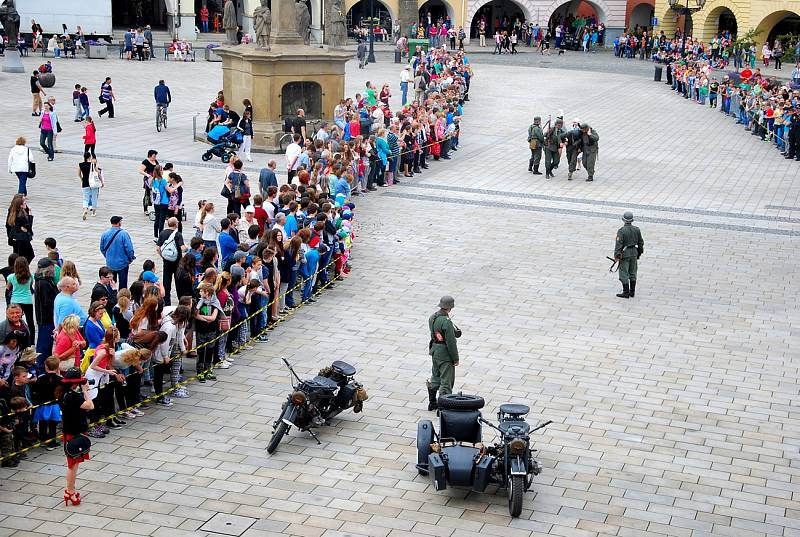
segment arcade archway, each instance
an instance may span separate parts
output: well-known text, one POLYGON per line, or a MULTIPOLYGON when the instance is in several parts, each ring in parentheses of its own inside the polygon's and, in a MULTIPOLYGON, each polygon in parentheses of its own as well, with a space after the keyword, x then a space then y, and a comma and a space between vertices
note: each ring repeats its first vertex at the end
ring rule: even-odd
POLYGON ((626 27, 632 30, 636 28, 646 28, 651 26, 651 24, 654 12, 654 5, 647 3, 641 3, 633 7, 629 14, 628 20, 626 22, 626 27))
POLYGON ((765 17, 757 27, 760 32, 756 39, 759 44, 763 44, 765 42, 769 42, 772 47, 777 37, 789 34, 796 35, 800 34, 800 15, 792 11, 783 10, 777 11, 765 17))
POLYGON ((572 1, 556 3, 551 13, 548 21, 548 25, 553 33, 558 25, 563 25, 568 31, 568 33, 574 33, 584 26, 589 25, 595 25, 606 21, 606 9, 599 3, 593 1, 581 0, 570 0, 572 1))
POLYGON ((455 20, 455 11, 452 6, 442 0, 428 0, 419 7, 419 20, 426 28, 431 24, 439 22, 443 23, 449 19, 451 22, 455 20))
POLYGON ((393 17, 392 13, 386 5, 377 0, 359 0, 347 11, 346 18, 348 33, 352 34, 356 27, 364 28, 368 25, 366 20, 372 18, 378 18, 380 27, 385 28, 389 34, 391 34, 393 17))
POLYGON ((479 28, 481 20, 485 21, 486 36, 492 36, 496 30, 505 31, 509 31, 514 28, 516 23, 520 24, 530 19, 523 6, 511 0, 492 0, 480 6, 474 14, 471 20, 469 36, 473 38, 477 38, 479 34, 479 28))

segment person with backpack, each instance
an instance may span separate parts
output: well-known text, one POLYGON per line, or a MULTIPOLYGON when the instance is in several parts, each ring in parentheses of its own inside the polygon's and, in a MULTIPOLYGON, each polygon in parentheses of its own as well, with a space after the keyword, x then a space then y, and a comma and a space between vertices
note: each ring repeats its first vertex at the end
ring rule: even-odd
POLYGON ((156 244, 157 254, 163 259, 163 270, 164 302, 165 306, 171 305, 171 300, 172 280, 175 279, 176 289, 178 285, 177 280, 177 271, 180 258, 182 257, 187 248, 181 233, 178 229, 178 220, 174 217, 170 217, 167 221, 167 228, 160 233, 157 239, 156 244))

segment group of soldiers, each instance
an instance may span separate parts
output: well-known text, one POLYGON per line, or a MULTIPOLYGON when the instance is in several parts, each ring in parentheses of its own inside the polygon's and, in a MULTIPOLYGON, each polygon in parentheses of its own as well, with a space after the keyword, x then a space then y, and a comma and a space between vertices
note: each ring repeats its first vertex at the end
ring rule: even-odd
POLYGON ((568 180, 572 180, 573 175, 577 171, 579 156, 588 174, 586 181, 591 182, 593 179, 598 153, 599 134, 586 123, 577 118, 573 120, 572 129, 565 129, 563 117, 558 116, 553 124, 549 119, 543 130, 541 123, 541 117, 537 116, 528 130, 528 142, 531 153, 528 170, 535 175, 541 175, 539 169, 543 152, 545 159, 545 174, 548 179, 554 177, 554 170, 558 168, 561 158, 562 149, 565 149, 569 168, 568 180))

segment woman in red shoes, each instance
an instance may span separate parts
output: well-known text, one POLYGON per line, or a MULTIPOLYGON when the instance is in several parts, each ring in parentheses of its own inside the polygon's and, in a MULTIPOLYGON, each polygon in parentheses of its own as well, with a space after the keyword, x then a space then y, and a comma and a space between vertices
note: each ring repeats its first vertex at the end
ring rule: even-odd
POLYGON ((89 448, 91 444, 86 434, 88 430, 88 412, 94 409, 94 405, 90 396, 87 381, 82 375, 80 368, 72 367, 63 373, 62 384, 56 392, 62 412, 63 444, 67 460, 66 485, 64 492, 65 507, 70 501, 75 507, 81 503, 80 493, 75 488, 78 466, 82 462, 89 459, 89 448))

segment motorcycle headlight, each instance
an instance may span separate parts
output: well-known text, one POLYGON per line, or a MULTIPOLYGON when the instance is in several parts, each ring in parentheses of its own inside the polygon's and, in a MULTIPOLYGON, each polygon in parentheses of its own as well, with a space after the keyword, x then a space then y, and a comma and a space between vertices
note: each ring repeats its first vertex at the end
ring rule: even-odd
POLYGON ((517 438, 510 441, 508 445, 509 453, 512 455, 522 455, 525 451, 527 447, 527 443, 521 439, 517 438))
POLYGON ((306 396, 303 392, 299 391, 295 391, 291 396, 291 401, 293 405, 298 406, 303 405, 306 401, 306 396))

